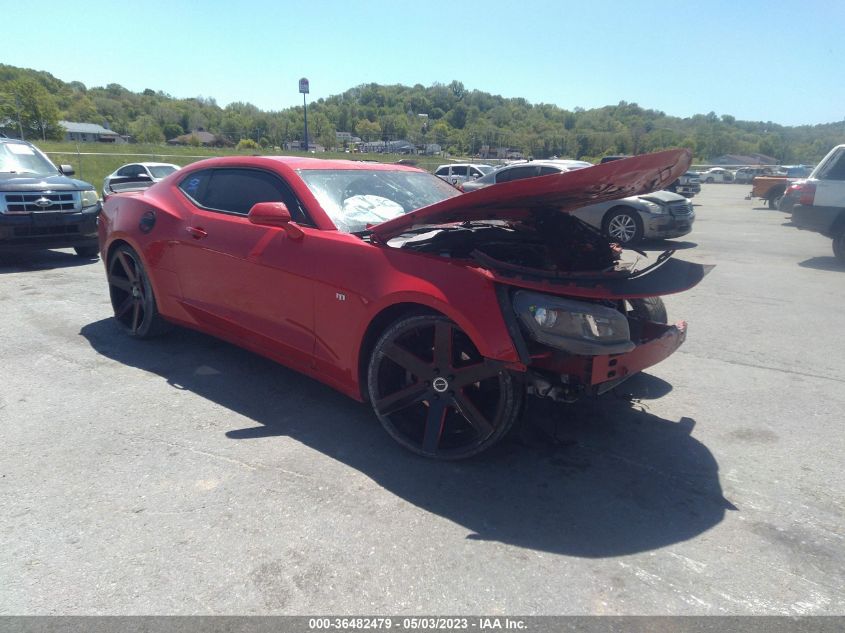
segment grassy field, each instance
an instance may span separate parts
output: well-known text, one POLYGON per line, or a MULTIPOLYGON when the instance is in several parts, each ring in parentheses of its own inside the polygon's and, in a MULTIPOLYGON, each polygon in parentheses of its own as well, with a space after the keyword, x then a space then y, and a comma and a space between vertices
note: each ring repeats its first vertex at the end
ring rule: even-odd
MULTIPOLYGON (((55 164, 70 164, 76 171, 75 177, 91 183, 99 190, 105 177, 126 163, 139 162, 166 162, 183 166, 204 158, 237 155, 255 155, 256 150, 238 151, 233 148, 209 148, 160 145, 85 143, 49 142, 37 142, 38 147, 47 154, 55 164)), ((414 160, 418 167, 432 171, 438 166, 450 161, 441 157, 423 157, 389 154, 354 154, 326 152, 315 157, 331 159, 372 160, 382 162, 396 162, 400 160, 414 160)), ((305 152, 298 152, 278 150, 264 150, 259 153, 267 155, 280 155, 305 156, 305 152)))

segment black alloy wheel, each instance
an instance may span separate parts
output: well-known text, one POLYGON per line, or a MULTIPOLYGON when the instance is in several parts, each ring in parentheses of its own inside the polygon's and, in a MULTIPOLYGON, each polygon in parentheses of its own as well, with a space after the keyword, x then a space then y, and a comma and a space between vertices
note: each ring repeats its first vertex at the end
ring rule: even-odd
POLYGON ((116 319, 130 336, 141 338, 147 338, 159 335, 168 329, 167 323, 159 316, 155 299, 149 280, 138 255, 132 248, 122 245, 115 250, 110 259, 107 276, 111 301, 116 319))
POLYGON ((466 458, 486 450, 506 435, 521 415, 524 393, 521 381, 499 363, 483 358, 468 336, 452 321, 442 315, 421 315, 402 318, 386 330, 377 343, 371 356, 368 374, 369 397, 375 412, 387 432, 403 446, 426 457, 451 460, 466 458))

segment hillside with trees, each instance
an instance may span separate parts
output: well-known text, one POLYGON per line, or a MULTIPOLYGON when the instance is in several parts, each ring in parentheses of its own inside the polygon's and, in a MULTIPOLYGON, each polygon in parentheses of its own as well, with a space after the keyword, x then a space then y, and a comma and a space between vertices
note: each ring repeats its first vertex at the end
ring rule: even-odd
MULTIPOLYGON (((681 146, 693 149, 696 160, 704 162, 721 155, 760 153, 776 157, 782 163, 815 163, 834 145, 845 142, 845 122, 791 127, 765 122, 740 121, 727 114, 710 113, 681 118, 624 101, 600 108, 567 110, 551 104, 532 104, 521 98, 507 98, 465 88, 459 80, 446 84, 404 86, 368 84, 349 89, 342 94, 308 103, 309 139, 327 148, 338 147, 335 132, 348 132, 366 141, 407 140, 418 146, 437 144, 452 155, 472 156, 494 148, 510 148, 538 158, 555 156, 591 160, 610 154, 634 154, 681 146)), ((250 103, 236 102, 221 108, 212 97, 178 99, 150 88, 136 94, 116 83, 90 88, 77 81, 66 83, 48 73, 0 64, 0 129, 17 136, 19 126, 27 139, 61 139, 63 132, 58 120, 105 124, 139 143, 160 143, 200 128, 224 137, 233 144, 279 147, 303 139, 301 106, 273 112, 263 111, 250 103)))

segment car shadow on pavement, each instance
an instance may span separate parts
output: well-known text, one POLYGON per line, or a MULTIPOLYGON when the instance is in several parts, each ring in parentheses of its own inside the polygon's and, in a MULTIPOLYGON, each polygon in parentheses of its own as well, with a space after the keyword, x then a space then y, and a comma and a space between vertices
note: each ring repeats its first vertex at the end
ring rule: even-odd
POLYGON ((648 252, 649 251, 685 250, 694 248, 698 246, 698 244, 690 241, 662 240, 655 239, 653 240, 645 240, 634 246, 636 249, 648 252))
POLYGON ((798 263, 801 267, 827 271, 841 272, 845 272, 845 263, 841 262, 832 256, 821 256, 817 257, 813 257, 798 263))
POLYGON ((18 251, 4 253, 0 252, 0 274, 14 273, 30 271, 46 270, 58 268, 64 268, 87 265, 99 261, 99 258, 84 258, 70 252, 47 250, 35 250, 31 251, 18 251))
POLYGON ((655 549, 693 538, 718 524, 732 505, 722 496, 717 463, 709 449, 691 435, 695 422, 688 417, 668 421, 649 412, 647 401, 670 392, 671 384, 646 374, 633 378, 602 398, 566 405, 532 399, 527 407, 525 430, 476 458, 458 463, 428 461, 397 446, 382 429, 367 405, 355 402, 316 381, 246 351, 198 333, 180 329, 163 338, 146 342, 128 339, 110 318, 86 325, 80 332, 96 351, 110 359, 160 376, 175 388, 187 390, 254 421, 256 425, 225 431, 228 438, 240 441, 286 435, 361 472, 389 492, 422 509, 465 527, 468 539, 502 542, 536 550, 582 557, 610 557, 655 549))

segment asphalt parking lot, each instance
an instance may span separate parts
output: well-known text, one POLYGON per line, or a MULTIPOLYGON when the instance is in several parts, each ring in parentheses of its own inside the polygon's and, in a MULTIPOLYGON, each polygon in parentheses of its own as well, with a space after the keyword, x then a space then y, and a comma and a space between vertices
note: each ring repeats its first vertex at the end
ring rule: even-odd
POLYGON ((828 238, 783 226, 786 215, 744 199, 748 185, 703 185, 694 231, 687 238, 647 247, 654 251, 675 243, 680 257, 717 266, 697 288, 665 300, 671 317, 690 321, 688 341, 677 354, 601 399, 567 406, 532 403, 528 415, 532 430, 473 461, 455 464, 430 463, 403 450, 389 439, 367 407, 267 360, 200 334, 179 330, 153 343, 128 340, 111 320, 102 265, 59 250, 0 257, 0 614, 432 614, 845 614, 845 483, 842 471, 845 376, 842 307, 845 302, 845 268, 835 263, 828 238))

